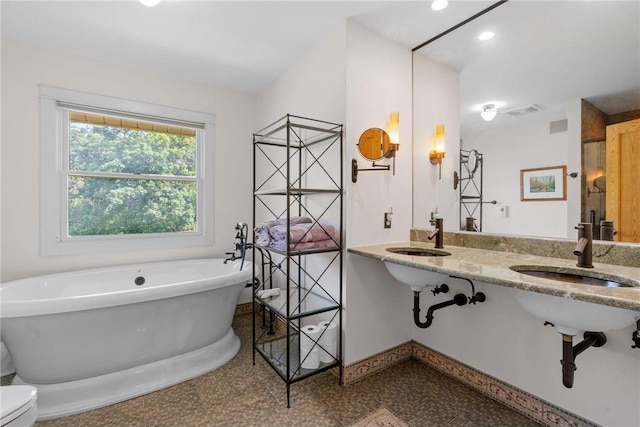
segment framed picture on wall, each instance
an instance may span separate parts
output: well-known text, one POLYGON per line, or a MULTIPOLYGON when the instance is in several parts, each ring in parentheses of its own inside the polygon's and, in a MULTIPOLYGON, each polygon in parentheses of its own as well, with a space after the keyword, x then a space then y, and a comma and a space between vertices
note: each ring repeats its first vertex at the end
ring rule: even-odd
POLYGON ((520 185, 521 201, 547 201, 566 200, 566 165, 562 166, 557 166, 526 169, 521 169, 520 180, 520 185))

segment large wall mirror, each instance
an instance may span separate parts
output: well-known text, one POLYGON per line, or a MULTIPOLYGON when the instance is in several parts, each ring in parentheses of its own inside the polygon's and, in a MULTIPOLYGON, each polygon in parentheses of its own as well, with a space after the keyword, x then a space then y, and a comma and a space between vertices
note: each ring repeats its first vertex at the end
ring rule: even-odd
MULTIPOLYGON (((630 226, 639 228, 616 236, 623 241, 640 242, 640 160, 612 163, 611 144, 607 142, 607 134, 616 123, 639 123, 634 128, 640 130, 640 1, 518 1, 510 0, 414 52, 414 128, 419 132, 422 117, 442 114, 432 105, 420 105, 432 102, 424 90, 418 90, 427 79, 442 78, 442 86, 458 88, 449 92, 449 98, 438 98, 439 106, 452 105, 459 114, 448 121, 459 121, 459 135, 447 136, 448 174, 458 169, 459 149, 476 150, 483 155, 483 198, 498 203, 483 205, 483 232, 544 237, 575 238, 574 226, 580 221, 593 222, 598 238, 600 220, 617 218, 614 227, 630 226), (520 200, 521 170, 565 165, 568 174, 575 173, 575 177, 567 176, 566 200, 520 200), (498 111, 489 122, 480 115, 486 105, 498 111), (632 176, 624 190, 609 188, 632 176), (624 207, 622 215, 611 211, 624 207)), ((417 159, 414 164, 414 226, 421 227, 430 207, 436 205, 448 207, 448 230, 463 229, 466 218, 460 218, 457 191, 444 179, 431 185, 438 190, 421 191, 425 181, 421 169, 429 170, 428 162, 417 159)), ((640 133, 621 142, 618 132, 618 159, 632 158, 640 159, 640 133)), ((432 81, 431 98, 437 97, 432 81)), ((414 134, 414 145, 419 143, 414 134)))

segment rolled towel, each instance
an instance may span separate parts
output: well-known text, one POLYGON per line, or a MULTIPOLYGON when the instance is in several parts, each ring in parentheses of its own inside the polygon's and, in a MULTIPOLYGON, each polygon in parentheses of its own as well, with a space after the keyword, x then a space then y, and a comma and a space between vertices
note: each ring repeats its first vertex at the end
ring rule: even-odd
POLYGON ((270 235, 274 241, 286 241, 288 236, 289 238, 289 243, 308 242, 325 240, 334 238, 335 234, 335 227, 329 224, 323 224, 315 223, 313 224, 304 223, 289 226, 289 236, 287 235, 287 225, 276 225, 270 228, 270 235))
POLYGON ((260 290, 256 292, 256 295, 261 298, 276 297, 280 296, 280 288, 271 288, 273 289, 268 289, 260 290))

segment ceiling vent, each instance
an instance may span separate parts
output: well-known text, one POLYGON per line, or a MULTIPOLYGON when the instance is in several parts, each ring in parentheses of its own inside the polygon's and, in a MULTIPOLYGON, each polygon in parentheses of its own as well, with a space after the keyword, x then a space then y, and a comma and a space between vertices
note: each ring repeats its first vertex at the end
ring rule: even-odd
POLYGON ((540 106, 535 104, 525 105, 527 106, 518 107, 510 110, 506 110, 502 113, 507 114, 512 116, 517 117, 527 114, 537 112, 542 110, 544 109, 540 106))

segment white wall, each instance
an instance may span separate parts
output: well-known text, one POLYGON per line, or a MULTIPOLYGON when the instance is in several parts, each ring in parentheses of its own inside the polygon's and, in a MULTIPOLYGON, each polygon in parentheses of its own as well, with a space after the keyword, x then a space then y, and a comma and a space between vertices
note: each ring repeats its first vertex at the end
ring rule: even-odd
MULTIPOLYGON (((400 149, 397 153, 395 176, 389 171, 361 172, 355 184, 347 177, 347 245, 354 246, 387 242, 406 241, 411 223, 412 129, 411 106, 411 51, 375 34, 356 23, 349 22, 347 28, 346 72, 347 80, 347 131, 346 160, 357 159, 360 168, 372 167, 357 151, 357 144, 360 134, 370 127, 384 127, 392 110, 400 113, 400 149), (383 229, 384 212, 393 207, 392 228, 383 229)), ((347 320, 345 366, 410 340, 410 316, 398 315, 402 313, 411 313, 412 295, 408 287, 395 281, 380 262, 349 254, 346 261, 347 295, 347 320)), ((347 164, 346 176, 350 178, 350 164, 347 164)))
POLYGON ((568 121, 567 142, 567 173, 578 172, 578 178, 567 178, 567 215, 566 232, 565 236, 569 238, 577 238, 577 232, 574 227, 580 222, 581 216, 581 203, 582 147, 582 99, 576 99, 568 104, 566 108, 566 116, 568 121))
POLYGON ((287 114, 292 114, 337 123, 345 123, 345 77, 344 73, 345 61, 344 53, 345 45, 345 28, 344 23, 336 28, 302 60, 284 73, 256 97, 255 131, 260 129, 287 114))
POLYGON ((438 210, 438 216, 443 218, 445 231, 459 231, 459 217, 458 190, 453 189, 453 173, 458 170, 460 142, 460 76, 457 70, 432 60, 421 54, 414 54, 413 59, 414 148, 413 207, 413 226, 417 228, 434 228, 429 222, 431 212, 438 210), (432 149, 431 139, 439 123, 445 125, 445 156, 440 167, 430 163, 429 154, 432 149))
MULTIPOLYGON (((339 25, 300 61, 284 73, 256 97, 256 114, 254 122, 254 132, 289 114, 340 124, 345 124, 345 77, 344 73, 345 61, 344 51, 345 47, 345 24, 339 25)), ((308 258, 306 267, 314 276, 317 271, 321 273, 328 263, 330 256, 315 255, 308 258)), ((319 215, 324 208, 316 204, 327 204, 327 198, 306 197, 305 203, 315 215, 319 215)), ((327 290, 337 296, 337 269, 332 269, 324 275, 323 287, 330 282, 335 286, 329 286, 327 290), (329 276, 336 280, 327 280, 329 276)), ((274 166, 264 161, 264 157, 260 152, 256 168, 263 177, 267 177, 275 171, 274 166)), ((321 159, 322 164, 331 163, 338 164, 341 151, 332 148, 321 159)), ((339 225, 339 209, 335 209, 322 217, 321 221, 339 225)), ((284 150, 271 149, 268 153, 270 158, 277 157, 276 165, 282 164, 287 159, 284 150)), ((256 204, 256 219, 258 223, 269 219, 269 213, 256 204)), ((312 182, 306 183, 311 186, 319 186, 317 179, 325 179, 317 174, 318 170, 311 170, 308 174, 312 182)), ((241 301, 250 300, 250 296, 246 290, 241 297, 241 301)), ((328 166, 329 170, 339 172, 339 168, 328 166)), ((286 207, 282 200, 281 211, 286 207)), ((279 203, 269 199, 268 203, 279 203)), ((304 159, 312 163, 314 159, 304 159)), ((317 319, 308 319, 314 323, 317 319)))
MULTIPOLYGON (((305 59, 290 69, 257 97, 256 129, 266 125, 288 113, 345 124, 344 172, 346 223, 346 246, 406 240, 411 223, 411 81, 411 52, 351 22, 345 22, 310 52, 305 59), (361 168, 370 166, 358 153, 356 145, 361 132, 371 127, 384 127, 392 111, 400 111, 400 135, 401 149, 396 160, 396 176, 389 172, 362 172, 356 184, 350 181, 350 163, 352 158, 357 158, 361 168), (383 214, 391 205, 394 209, 392 229, 383 229, 383 214)), ((394 307, 401 305, 410 308, 411 294, 391 278, 381 264, 346 254, 345 266, 344 313, 343 322, 344 340, 343 363, 348 364, 410 340, 409 324, 406 318, 396 316, 394 307)))
POLYGON ((482 228, 484 232, 506 234, 544 237, 575 238, 577 234, 574 228, 580 219, 581 175, 581 100, 576 100, 563 107, 557 107, 554 112, 545 113, 532 113, 542 115, 538 120, 535 116, 519 118, 498 117, 508 124, 467 136, 462 143, 462 149, 475 149, 484 155, 483 177, 484 201, 497 200, 497 205, 484 204, 483 209, 483 219, 482 228), (567 201, 520 201, 520 169, 566 165, 567 173, 578 172, 578 178, 567 177, 567 201), (550 134, 549 129, 550 121, 566 119, 568 124, 567 131, 550 134), (509 214, 507 218, 501 218, 498 213, 502 205, 508 205, 509 214))
MULTIPOLYGON (((525 169, 551 166, 568 165, 569 143, 569 132, 549 133, 549 120, 543 120, 502 127, 470 136, 463 141, 463 149, 474 149, 483 154, 483 197, 484 201, 497 200, 497 205, 484 204, 482 227, 483 232, 546 237, 567 237, 568 200, 562 201, 520 201, 520 170, 525 169), (499 218, 499 207, 507 204, 509 213, 508 218, 499 218)), ((578 207, 579 212, 579 178, 573 179, 567 177, 567 193, 572 194, 577 191, 573 185, 577 181, 578 207)), ((574 171, 568 168, 568 172, 574 171)))
POLYGON ((146 70, 134 69, 31 46, 4 39, 2 43, 2 245, 2 281, 54 272, 109 265, 170 259, 220 256, 230 249, 235 234, 233 228, 237 221, 249 222, 251 218, 251 136, 254 119, 254 96, 234 91, 162 76, 146 70), (40 141, 39 124, 39 88, 41 84, 176 107, 216 114, 215 136, 215 243, 213 247, 121 253, 107 255, 56 256, 40 257, 39 218, 40 189, 39 156, 40 141))

